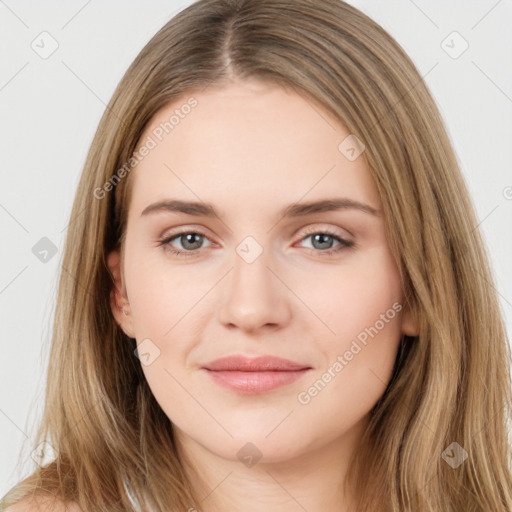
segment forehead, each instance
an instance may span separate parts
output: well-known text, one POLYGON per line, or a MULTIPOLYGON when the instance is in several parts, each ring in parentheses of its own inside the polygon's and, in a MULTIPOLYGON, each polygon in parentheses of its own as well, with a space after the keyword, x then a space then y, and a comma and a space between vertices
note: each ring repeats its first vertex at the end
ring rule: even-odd
POLYGON ((204 90, 186 95, 161 108, 151 120, 139 141, 137 151, 145 144, 153 147, 132 171, 132 205, 130 209, 140 213, 148 203, 169 197, 214 203, 222 210, 223 205, 232 207, 241 212, 250 211, 254 213, 273 206, 279 210, 283 205, 303 199, 309 201, 338 195, 380 206, 380 199, 363 155, 351 161, 338 146, 351 135, 342 124, 310 98, 276 85, 254 81, 243 81, 219 88, 209 87, 204 90))

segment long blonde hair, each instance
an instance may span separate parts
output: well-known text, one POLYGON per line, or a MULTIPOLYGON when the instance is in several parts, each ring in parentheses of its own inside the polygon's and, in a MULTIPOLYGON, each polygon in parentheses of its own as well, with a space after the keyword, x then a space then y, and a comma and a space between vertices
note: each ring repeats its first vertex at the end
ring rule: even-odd
POLYGON ((508 427, 511 400, 510 349, 488 261, 468 192, 435 102, 415 66, 395 40, 365 14, 340 0, 200 0, 173 17, 146 45, 122 78, 101 120, 89 151, 74 202, 65 245, 54 323, 44 414, 33 447, 46 440, 55 448, 56 460, 38 468, 4 497, 4 507, 26 495, 46 495, 77 502, 83 511, 134 511, 133 501, 152 511, 202 509, 187 480, 173 440, 173 426, 153 397, 134 352, 135 340, 127 338, 113 318, 109 296, 114 284, 106 263, 107 253, 122 245, 129 202, 130 169, 125 168, 148 121, 163 105, 231 77, 260 79, 291 88, 314 99, 366 144, 365 157, 382 199, 389 244, 401 274, 403 290, 420 323, 420 336, 402 338, 391 382, 371 413, 370 425, 351 465, 351 482, 360 497, 358 511, 408 512, 500 512, 512 510, 511 454, 508 427), (458 467, 447 462, 455 453, 468 455, 458 467))

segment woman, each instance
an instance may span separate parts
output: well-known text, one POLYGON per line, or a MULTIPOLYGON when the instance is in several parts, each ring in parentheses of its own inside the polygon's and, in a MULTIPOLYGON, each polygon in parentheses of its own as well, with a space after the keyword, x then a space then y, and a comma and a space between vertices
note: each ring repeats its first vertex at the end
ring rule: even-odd
POLYGON ((120 83, 99 125, 76 194, 65 250, 51 352, 45 413, 36 445, 46 440, 56 452, 55 461, 40 467, 3 499, 9 511, 32 510, 35 504, 90 510, 276 510, 500 512, 512 509, 512 484, 507 426, 510 415, 510 353, 489 266, 469 196, 435 103, 410 59, 386 32, 358 10, 338 0, 200 0, 169 21, 142 50, 120 83))

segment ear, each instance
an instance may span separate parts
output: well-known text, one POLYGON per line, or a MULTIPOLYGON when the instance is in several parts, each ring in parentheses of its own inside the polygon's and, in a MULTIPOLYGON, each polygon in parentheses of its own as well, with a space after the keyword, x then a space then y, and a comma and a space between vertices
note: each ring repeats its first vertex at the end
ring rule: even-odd
POLYGON ((110 295, 110 303, 113 315, 116 321, 128 337, 135 338, 135 332, 133 326, 133 320, 125 286, 122 277, 121 260, 119 250, 115 250, 108 254, 107 263, 113 279, 113 283, 110 295))
POLYGON ((402 320, 401 325, 403 334, 413 337, 419 335, 419 323, 416 315, 414 311, 407 305, 405 305, 402 312, 402 320))

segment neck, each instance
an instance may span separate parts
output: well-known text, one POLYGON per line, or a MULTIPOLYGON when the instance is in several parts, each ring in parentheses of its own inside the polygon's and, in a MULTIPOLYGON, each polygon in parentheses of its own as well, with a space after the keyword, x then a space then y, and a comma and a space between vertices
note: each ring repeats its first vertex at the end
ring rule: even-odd
POLYGON ((349 490, 344 489, 344 483, 349 471, 349 460, 366 425, 365 419, 342 436, 315 447, 307 447, 302 451, 284 460, 274 460, 268 457, 263 457, 255 465, 246 465, 241 463, 236 456, 231 459, 222 458, 186 435, 175 426, 175 440, 189 480, 201 506, 201 512, 223 512, 227 510, 242 510, 249 512, 276 510, 283 512, 296 512, 300 510, 328 510, 334 512, 354 512, 354 498, 349 490))

